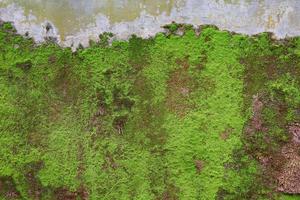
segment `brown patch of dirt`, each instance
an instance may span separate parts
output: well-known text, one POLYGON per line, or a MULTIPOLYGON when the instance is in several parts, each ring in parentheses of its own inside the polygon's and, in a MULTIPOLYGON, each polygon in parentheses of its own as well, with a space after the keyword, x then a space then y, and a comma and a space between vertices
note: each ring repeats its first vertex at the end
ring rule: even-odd
POLYGON ((260 180, 262 180, 263 185, 275 191, 276 189, 276 182, 277 178, 281 172, 286 161, 283 156, 280 152, 281 144, 275 149, 271 148, 271 142, 273 142, 268 134, 268 127, 264 123, 262 113, 263 109, 266 103, 262 101, 262 97, 258 95, 253 95, 252 106, 253 114, 248 126, 246 127, 244 136, 247 141, 245 147, 248 154, 259 162, 261 166, 262 172, 261 176, 264 177, 260 180), (262 145, 266 145, 266 148, 261 148, 262 145), (260 139, 258 138, 263 137, 260 139))
POLYGON ((97 110, 91 117, 88 124, 87 128, 88 130, 92 130, 94 128, 96 129, 96 133, 102 132, 101 131, 103 119, 105 116, 109 114, 109 112, 106 105, 105 106, 104 100, 101 94, 99 92, 96 96, 98 100, 98 106, 97 104, 98 109, 97 110))
POLYGON ((300 194, 300 139, 299 141, 300 133, 300 124, 298 123, 293 123, 288 127, 288 131, 290 135, 291 138, 289 143, 283 146, 280 152, 283 158, 282 163, 284 160, 284 164, 277 176, 277 190, 281 192, 292 194, 300 194))
POLYGON ((300 127, 298 123, 294 123, 288 127, 288 131, 290 135, 290 141, 280 147, 278 151, 274 152, 268 152, 265 154, 257 157, 258 160, 262 167, 264 179, 264 183, 270 187, 274 187, 275 182, 275 186, 274 190, 285 193, 292 194, 300 194, 300 144, 298 139, 300 127))
POLYGON ((18 63, 17 62, 16 67, 22 69, 24 71, 28 71, 32 66, 32 62, 29 60, 24 62, 18 63))
POLYGON ((55 191, 55 195, 57 200, 78 200, 78 198, 82 199, 83 200, 88 200, 88 192, 85 188, 81 187, 76 191, 74 192, 67 190, 69 189, 61 188, 60 188, 55 191))
POLYGON ((63 106, 62 102, 56 101, 58 102, 54 102, 53 100, 52 104, 49 105, 49 121, 52 122, 57 121, 59 119, 61 111, 63 107, 63 106))
POLYGON ((178 64, 178 65, 183 67, 183 69, 188 70, 188 69, 190 66, 189 61, 189 57, 187 56, 183 59, 176 59, 176 64, 178 64))
POLYGON ((204 162, 200 160, 195 160, 194 163, 198 174, 200 174, 203 169, 204 165, 204 162))
POLYGON ((279 153, 274 153, 272 154, 270 153, 266 155, 257 156, 257 159, 261 166, 262 172, 262 177, 264 178, 261 178, 263 184, 269 188, 275 191, 277 186, 276 187, 277 183, 276 182, 278 177, 280 173, 283 168, 285 161, 283 156, 279 153))
POLYGON ((293 142, 291 143, 286 145, 281 149, 281 153, 286 161, 285 164, 282 169, 279 173, 277 177, 277 190, 281 192, 292 194, 300 194, 300 157, 299 153, 300 149, 300 145, 297 143, 293 142))
POLYGON ((156 198, 156 200, 177 200, 180 198, 177 195, 179 191, 179 189, 173 185, 169 185, 166 189, 162 194, 161 197, 156 198))
POLYGON ((116 169, 120 166, 115 162, 115 160, 111 154, 109 153, 107 153, 105 157, 105 161, 102 166, 102 169, 105 170, 112 168, 112 169, 116 169))
POLYGON ((0 196, 4 197, 6 199, 18 199, 20 198, 20 194, 17 190, 14 183, 13 179, 10 177, 0 177, 0 196))
POLYGON ((257 78, 252 75, 255 74, 261 73, 258 75, 262 75, 270 79, 273 79, 277 77, 279 73, 277 66, 278 61, 276 56, 258 56, 254 58, 252 57, 248 57, 244 58, 240 61, 241 63, 242 64, 247 66, 246 69, 246 77, 248 77, 257 78), (259 68, 253 68, 253 66, 257 66, 256 62, 258 62, 260 63, 259 68))
POLYGON ((207 57, 206 52, 202 52, 201 56, 200 57, 200 61, 196 66, 196 70, 200 71, 204 69, 207 62, 207 57))
POLYGON ((27 136, 27 140, 29 143, 31 145, 35 147, 38 147, 43 146, 45 138, 46 137, 42 134, 38 132, 34 131, 30 132, 29 132, 27 136))
POLYGON ((275 56, 267 56, 266 58, 265 56, 266 69, 266 73, 269 79, 272 79, 277 78, 278 74, 279 74, 276 64, 278 61, 277 62, 277 57, 275 56))
POLYGON ((253 98, 253 115, 251 123, 251 125, 254 129, 258 130, 262 130, 262 118, 261 114, 263 106, 262 100, 261 102, 259 98, 256 94, 253 98))
POLYGON ((220 134, 220 138, 225 141, 229 138, 231 133, 232 133, 233 129, 234 128, 227 128, 220 134))
POLYGON ((43 167, 43 163, 42 162, 38 162, 36 163, 32 163, 28 166, 29 170, 28 171, 25 175, 27 183, 28 183, 29 188, 28 193, 31 198, 32 196, 32 199, 37 200, 41 199, 41 197, 43 190, 41 183, 39 181, 36 176, 37 172, 43 167))
POLYGON ((77 191, 77 195, 81 197, 81 200, 88 200, 89 198, 89 194, 88 190, 84 187, 80 187, 77 191))
POLYGON ((61 189, 63 188, 59 189, 58 189, 55 191, 56 197, 57 200, 76 200, 77 198, 77 194, 76 192, 72 192, 66 189, 61 189))
POLYGON ((246 129, 246 133, 251 135, 255 133, 255 131, 261 131, 266 132, 267 130, 267 128, 263 126, 262 111, 264 105, 262 101, 261 102, 260 98, 258 94, 253 96, 253 101, 252 105, 253 115, 251 119, 250 124, 246 129))
POLYGON ((194 90, 195 85, 191 76, 189 75, 188 70, 189 67, 188 58, 183 59, 185 60, 177 60, 177 64, 181 65, 181 68, 179 68, 170 74, 170 77, 167 83, 167 93, 166 104, 168 109, 172 112, 176 113, 176 115, 180 117, 184 117, 191 108, 192 106, 189 100, 191 92, 194 90))
POLYGON ((48 58, 48 62, 52 64, 54 64, 57 60, 56 56, 54 55, 50 55, 48 58))
POLYGON ((299 145, 300 141, 300 123, 295 123, 291 125, 290 125, 288 129, 290 134, 291 134, 293 142, 298 143, 299 145))
POLYGON ((258 91, 262 90, 266 82, 271 79, 276 79, 280 73, 280 71, 278 67, 277 66, 278 61, 276 57, 274 56, 269 56, 253 55, 251 56, 242 58, 240 61, 241 64, 245 66, 244 85, 245 85, 244 90, 244 92, 246 95, 244 99, 246 104, 249 105, 251 104, 251 97, 258 91))
POLYGON ((119 135, 123 134, 123 132, 125 125, 127 121, 128 116, 118 116, 120 117, 116 117, 113 122, 113 126, 118 133, 119 135))
POLYGON ((42 189, 41 185, 38 182, 33 172, 30 172, 26 174, 26 178, 30 185, 29 192, 28 190, 29 196, 30 196, 35 200, 41 199, 42 189))

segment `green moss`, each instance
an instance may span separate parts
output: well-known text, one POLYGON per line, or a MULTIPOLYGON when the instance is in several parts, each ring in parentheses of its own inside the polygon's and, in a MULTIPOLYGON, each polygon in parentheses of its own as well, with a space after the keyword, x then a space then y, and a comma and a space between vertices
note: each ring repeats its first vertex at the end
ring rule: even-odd
POLYGON ((80 48, 74 53, 68 48, 61 48, 50 42, 37 46, 31 39, 27 39, 15 34, 9 22, 0 26, 0 177, 8 177, 12 184, 6 191, 0 190, 0 195, 5 196, 8 191, 17 190, 19 199, 35 199, 38 194, 40 199, 55 199, 59 195, 77 195, 77 199, 83 199, 88 193, 89 199, 264 199, 273 188, 266 187, 260 178, 261 172, 257 156, 275 151, 288 140, 285 128, 287 124, 300 118, 297 113, 299 86, 298 73, 300 64, 297 60, 299 46, 297 38, 282 44, 271 40, 269 34, 263 34, 253 37, 229 33, 212 26, 201 27, 201 36, 197 36, 191 26, 172 23, 166 26, 172 34, 182 27, 185 31, 184 36, 157 34, 154 38, 143 39, 133 35, 128 41, 113 41, 110 46, 108 42, 112 35, 108 33, 101 34, 99 43, 95 42, 88 48, 80 48), (268 133, 256 131, 253 137, 246 138, 245 129, 251 120, 252 112, 252 95, 261 94, 264 105, 261 115, 264 125, 268 127, 268 133), (266 134, 271 138, 271 145, 264 143, 266 134), (33 167, 36 163, 40 163, 40 167, 33 167), (283 113, 279 110, 286 107, 283 113))
POLYGON ((170 31, 170 33, 174 34, 181 26, 182 28, 182 24, 178 24, 174 22, 170 23, 172 24, 168 24, 162 27, 166 28, 165 29, 170 31))
POLYGON ((283 196, 279 199, 282 200, 295 200, 299 199, 299 196, 297 195, 281 195, 283 196))
POLYGON ((5 24, 4 22, 2 26, 4 30, 14 30, 14 28, 12 24, 7 22, 5 22, 5 24))

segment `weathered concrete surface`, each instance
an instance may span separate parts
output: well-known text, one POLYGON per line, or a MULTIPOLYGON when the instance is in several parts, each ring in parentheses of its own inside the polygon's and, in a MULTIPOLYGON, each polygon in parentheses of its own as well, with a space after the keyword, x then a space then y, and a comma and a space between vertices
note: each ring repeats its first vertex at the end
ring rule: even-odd
POLYGON ((87 47, 89 39, 97 40, 99 34, 106 31, 115 33, 116 37, 120 39, 126 39, 133 33, 143 37, 153 36, 158 32, 162 31, 162 25, 175 21, 181 23, 187 23, 195 25, 208 24, 213 24, 223 29, 246 34, 255 34, 266 31, 273 32, 277 38, 281 38, 300 35, 300 2, 296 0, 287 0, 283 1, 275 0, 188 0, 168 0, 164 1, 152 0, 106 0, 100 1, 94 0, 90 1, 78 0, 55 0, 51 1, 39 0, 29 0, 25 1, 17 0, 0 0, 0 19, 14 22, 19 33, 24 34, 27 32, 39 42, 46 36, 54 36, 58 37, 58 42, 63 46, 76 46, 80 43, 87 47), (45 25, 48 21, 52 23, 54 28, 50 31, 45 31, 45 25))

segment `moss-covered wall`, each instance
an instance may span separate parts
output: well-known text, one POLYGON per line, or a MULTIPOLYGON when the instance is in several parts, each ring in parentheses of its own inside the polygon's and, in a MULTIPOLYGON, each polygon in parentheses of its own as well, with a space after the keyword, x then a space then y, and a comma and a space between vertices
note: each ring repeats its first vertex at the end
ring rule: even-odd
POLYGON ((300 196, 284 196, 276 192, 276 176, 271 172, 280 170, 284 162, 262 166, 260 157, 275 157, 282 146, 290 142, 291 137, 288 133, 287 125, 300 120, 300 39, 294 38, 281 41, 272 41, 269 34, 264 33, 254 37, 234 34, 208 26, 202 27, 199 37, 190 26, 171 24, 169 34, 160 34, 150 39, 142 39, 134 36, 128 41, 114 41, 111 46, 106 42, 112 35, 102 34, 100 43, 91 43, 91 47, 73 52, 67 48, 62 48, 50 42, 37 46, 32 40, 18 35, 9 23, 3 23, 0 28, 0 196, 4 199, 104 199, 110 200, 133 199, 181 199, 185 200, 200 199, 296 199, 300 196), (264 105, 256 114, 254 95, 264 105), (252 123, 256 120, 261 121, 262 125, 256 129, 252 123), (185 30, 183 36, 176 35, 177 29, 185 30))

